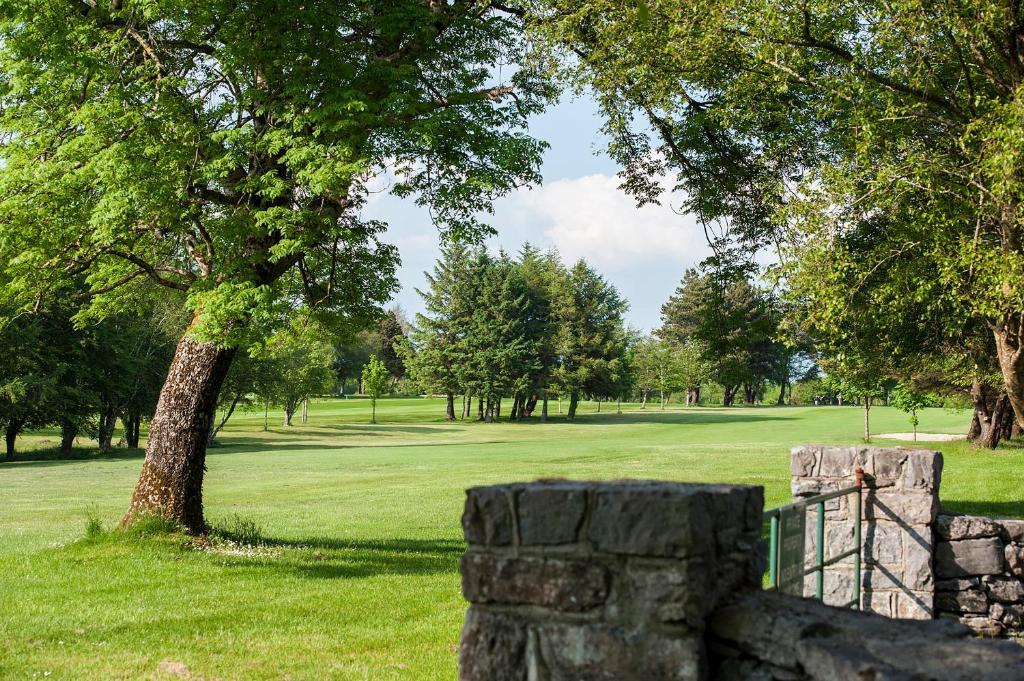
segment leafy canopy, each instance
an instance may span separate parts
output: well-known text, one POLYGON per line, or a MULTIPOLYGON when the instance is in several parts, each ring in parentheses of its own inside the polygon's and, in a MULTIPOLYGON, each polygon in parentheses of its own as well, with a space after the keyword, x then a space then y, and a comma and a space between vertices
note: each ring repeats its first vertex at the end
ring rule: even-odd
POLYGON ((105 316, 131 305, 144 279, 186 293, 188 308, 196 313, 191 333, 222 344, 246 344, 264 336, 303 300, 327 323, 366 326, 396 287, 397 252, 379 239, 386 225, 360 217, 370 181, 386 170, 395 177, 391 190, 429 207, 445 235, 474 239, 487 231, 475 216, 489 211, 492 198, 518 185, 536 181, 541 144, 523 133, 526 117, 542 107, 550 91, 528 68, 517 69, 504 83, 493 82, 499 65, 523 61, 518 18, 481 2, 250 1, 114 0, 57 3, 35 0, 0 6, 0 261, 7 263, 4 295, 21 307, 32 307, 76 276, 86 280, 92 302, 85 315, 105 316))

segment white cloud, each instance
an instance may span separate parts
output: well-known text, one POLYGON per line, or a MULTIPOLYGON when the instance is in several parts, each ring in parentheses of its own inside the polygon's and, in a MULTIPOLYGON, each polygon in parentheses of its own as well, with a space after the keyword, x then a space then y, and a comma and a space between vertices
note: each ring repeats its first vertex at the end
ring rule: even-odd
POLYGON ((596 174, 577 178, 558 180, 529 191, 522 191, 505 201, 501 209, 519 209, 527 214, 516 221, 522 223, 525 216, 535 225, 542 225, 545 241, 559 250, 568 263, 583 258, 604 271, 626 271, 652 261, 670 261, 692 264, 707 256, 708 250, 703 232, 692 217, 674 212, 671 207, 681 202, 667 193, 661 205, 648 205, 638 209, 634 201, 619 188, 620 180, 615 176, 596 174))
MULTIPOLYGON (((488 242, 492 250, 501 247, 514 254, 528 241, 541 249, 556 247, 567 264, 583 257, 616 286, 632 306, 628 318, 633 325, 648 329, 659 326, 660 306, 676 288, 685 269, 698 263, 709 254, 703 232, 692 217, 675 213, 670 206, 680 204, 679 198, 665 200, 661 206, 636 207, 635 202, 618 187, 619 181, 613 174, 594 174, 582 177, 557 180, 536 188, 521 190, 496 202, 489 222, 495 226, 499 234, 488 242)), ((383 219, 391 225, 385 240, 398 246, 403 262, 399 274, 403 289, 394 300, 412 313, 421 310, 422 303, 414 288, 425 286, 423 272, 431 268, 440 251, 437 233, 426 211, 411 202, 382 193, 366 207, 367 216, 383 219)))

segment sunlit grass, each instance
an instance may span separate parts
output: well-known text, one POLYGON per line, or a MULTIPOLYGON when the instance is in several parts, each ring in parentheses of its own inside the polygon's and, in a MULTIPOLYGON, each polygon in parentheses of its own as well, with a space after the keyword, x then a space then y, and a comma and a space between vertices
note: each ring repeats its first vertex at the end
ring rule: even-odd
MULTIPOLYGON (((471 485, 542 477, 637 478, 735 482, 764 485, 770 506, 789 499, 788 448, 799 443, 860 443, 861 413, 857 408, 635 409, 617 416, 612 405, 585 405, 576 423, 561 420, 553 403, 551 423, 444 423, 442 400, 386 400, 378 406, 379 425, 370 427, 368 403, 358 399, 314 402, 308 424, 284 428, 272 412, 269 432, 262 432, 262 411, 236 416, 209 457, 206 496, 208 520, 222 531, 207 545, 161 531, 125 534, 112 531, 126 507, 141 463, 141 453, 122 450, 100 457, 83 448, 80 460, 27 460, 0 467, 0 678, 120 678, 169 678, 186 667, 195 678, 256 679, 453 679, 456 646, 463 611, 456 564, 463 549, 459 520, 464 489, 471 485)), ((961 443, 944 443, 943 503, 957 510, 1024 516, 1021 449, 979 452, 961 443)), ((921 417, 921 431, 963 432, 969 415, 928 409, 921 417)), ((871 414, 875 432, 908 431, 905 414, 876 407, 871 414)), ((23 439, 24 457, 43 458, 37 449, 55 444, 56 433, 42 433, 23 439)))

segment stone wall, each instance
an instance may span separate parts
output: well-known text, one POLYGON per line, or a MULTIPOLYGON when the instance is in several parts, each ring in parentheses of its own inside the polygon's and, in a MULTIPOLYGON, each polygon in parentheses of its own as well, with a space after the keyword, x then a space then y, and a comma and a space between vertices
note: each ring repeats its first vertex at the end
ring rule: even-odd
POLYGON ((937 681, 1018 681, 1024 677, 1024 648, 1008 642, 976 640, 965 626, 952 622, 895 621, 878 615, 831 608, 819 602, 763 592, 762 489, 754 487, 645 482, 576 482, 553 481, 469 489, 463 521, 468 549, 462 561, 463 593, 471 604, 463 627, 459 655, 461 681, 842 681, 933 679, 937 681))
POLYGON ((986 636, 1019 635, 1024 627, 1024 520, 1001 520, 972 516, 943 514, 938 517, 935 559, 936 585, 936 607, 940 617, 956 619, 986 636))
POLYGON ((738 592, 760 589, 764 560, 762 535, 763 489, 755 487, 652 482, 606 482, 582 483, 553 481, 469 489, 462 523, 469 547, 461 562, 464 597, 471 603, 462 632, 460 651, 460 679, 480 681, 582 679, 706 679, 709 665, 704 643, 705 619, 726 598, 738 592))
POLYGON ((708 640, 713 662, 713 678, 717 681, 1020 681, 1024 676, 1024 647, 1008 641, 982 640, 962 625, 946 621, 896 620, 873 614, 823 606, 818 601, 765 592, 750 592, 716 611, 710 619, 708 640))
MULTIPOLYGON (((794 448, 791 453, 792 493, 798 499, 853 486, 858 467, 863 471, 862 523, 863 562, 861 607, 866 611, 899 618, 928 619, 933 618, 935 583, 932 566, 934 527, 939 509, 939 489, 943 460, 940 452, 905 448, 805 446, 794 448)), ((850 496, 825 502, 825 558, 836 556, 853 547, 853 516, 850 496)), ((838 605, 851 601, 853 590, 853 557, 826 569, 824 599, 827 604, 838 605)), ((807 563, 812 563, 816 553, 815 510, 807 512, 807 563)), ((809 575, 805 583, 805 595, 813 595, 815 578, 809 575)))

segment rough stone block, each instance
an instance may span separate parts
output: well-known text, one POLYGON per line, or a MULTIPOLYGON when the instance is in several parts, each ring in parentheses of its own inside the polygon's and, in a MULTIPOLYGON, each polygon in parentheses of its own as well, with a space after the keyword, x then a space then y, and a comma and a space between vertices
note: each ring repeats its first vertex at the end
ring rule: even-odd
MULTIPOLYGON (((862 585, 864 589, 876 590, 899 590, 905 587, 902 571, 899 566, 889 567, 878 565, 873 565, 866 568, 862 574, 862 585)), ((871 611, 875 611, 873 607, 871 611)))
POLYGON ((459 652, 459 680, 464 681, 527 681, 526 653, 527 643, 527 631, 524 623, 517 618, 503 614, 488 612, 473 605, 467 613, 462 631, 459 652))
POLYGON ((825 533, 826 540, 825 555, 828 559, 846 552, 854 548, 854 530, 852 521, 840 523, 826 522, 825 533))
POLYGON ((889 566, 900 566, 903 561, 903 530, 894 523, 879 521, 862 528, 862 536, 864 543, 864 554, 867 563, 878 563, 889 566))
POLYGON ((970 589, 978 589, 981 583, 979 578, 975 577, 974 578, 956 579, 949 579, 937 580, 935 585, 936 591, 962 591, 970 589))
MULTIPOLYGON (((938 497, 934 494, 918 491, 909 491, 890 489, 869 490, 865 495, 864 504, 864 518, 870 520, 886 520, 912 526, 933 525, 938 511, 938 497)), ((927 530, 921 527, 922 533, 927 530)))
POLYGON ((903 472, 903 465, 907 458, 909 450, 902 448, 874 448, 871 453, 871 464, 868 471, 869 475, 867 479, 870 487, 885 487, 894 485, 901 479, 903 472))
POLYGON ((577 484, 553 484, 542 486, 536 485, 525 488, 517 497, 520 538, 523 545, 552 545, 574 543, 577 539, 577 533, 582 523, 586 508, 586 492, 584 486, 577 484))
POLYGON ((951 542, 942 540, 936 544, 935 559, 936 574, 938 578, 966 577, 980 575, 990 575, 1002 572, 1004 557, 1003 545, 998 538, 985 538, 983 539, 971 539, 951 542))
MULTIPOLYGON (((854 598, 853 589, 853 572, 827 568, 824 573, 823 582, 823 596, 822 600, 825 604, 835 606, 843 606, 854 598)), ((808 597, 816 595, 816 575, 812 574, 805 577, 804 588, 804 595, 808 597)))
POLYGON ((669 637, 648 631, 643 633, 629 631, 617 626, 602 624, 576 624, 561 623, 536 626, 536 644, 529 647, 530 681, 593 681, 619 679, 646 679, 662 681, 693 681, 706 678, 707 664, 702 637, 696 635, 685 637, 669 637))
POLYGON ((703 630, 705 615, 718 604, 706 582, 714 579, 699 561, 675 561, 671 564, 658 567, 650 566, 630 566, 623 577, 615 605, 609 607, 617 621, 629 621, 636 625, 654 621, 669 625, 684 625, 696 631, 703 630))
POLYGON ((989 612, 989 617, 999 621, 1006 627, 1011 628, 1019 629, 1024 621, 1024 605, 993 603, 989 612))
POLYGON ((617 554, 644 556, 681 557, 712 554, 717 543, 716 532, 752 524, 751 510, 764 502, 761 488, 720 485, 692 485, 680 483, 660 483, 626 482, 603 485, 596 488, 588 536, 595 551, 617 554))
POLYGON ((977 590, 955 591, 938 592, 935 597, 935 605, 940 610, 953 613, 986 614, 989 609, 989 602, 987 596, 981 591, 977 590))
POLYGON ((1024 600, 1024 583, 1019 579, 999 576, 1001 577, 995 577, 985 578, 984 582, 992 599, 1004 603, 1016 603, 1024 600))
POLYGON ((525 556, 515 557, 502 557, 487 553, 471 551, 465 554, 461 562, 463 593, 467 601, 478 604, 493 603, 516 605, 535 605, 567 612, 576 612, 588 610, 604 603, 608 595, 608 574, 603 566, 590 562, 525 556))
POLYGON ((504 486, 493 486, 491 487, 477 487, 467 490, 467 497, 462 521, 465 539, 469 543, 490 546, 503 546, 513 544, 513 525, 511 508, 504 486))
POLYGON ((1006 568, 1009 573, 1017 577, 1024 577, 1024 546, 1014 543, 1010 543, 1005 546, 1004 551, 1004 556, 1006 568))
POLYGON ((903 557, 904 577, 907 588, 916 591, 932 589, 934 584, 933 549, 931 533, 905 532, 903 539, 903 557))
POLYGON ((898 609, 897 601, 898 595, 897 591, 893 590, 884 590, 880 591, 871 589, 865 587, 862 594, 862 604, 865 611, 891 618, 897 617, 898 609))
POLYGON ((933 592, 927 591, 900 591, 897 595, 897 608, 895 616, 900 619, 929 620, 933 619, 935 609, 933 592))
POLYGON ((980 636, 992 638, 998 637, 1002 635, 1003 629, 1000 623, 994 621, 987 617, 973 616, 958 617, 958 621, 971 629, 980 636))
POLYGON ((806 681, 869 679, 909 681, 913 679, 930 679, 946 681, 1015 681, 1021 679, 1024 666, 1024 648, 1008 642, 982 641, 969 636, 969 632, 959 624, 945 621, 909 621, 891 620, 869 614, 828 608, 814 601, 761 592, 747 595, 714 613, 709 628, 716 638, 738 651, 740 657, 798 673, 792 676, 772 675, 764 677, 774 679, 794 678, 806 681))
POLYGON ((1000 536, 1000 526, 991 519, 982 517, 961 515, 939 514, 936 523, 936 531, 939 537, 948 540, 957 540, 996 537, 1000 536))
POLYGON ((825 447, 822 451, 818 474, 822 477, 839 478, 851 478, 855 473, 856 467, 863 467, 867 462, 867 448, 847 447, 825 447))
POLYGON ((918 489, 930 492, 936 492, 939 488, 943 463, 941 452, 922 450, 908 450, 899 481, 899 486, 905 489, 918 489))
POLYGON ((999 519, 995 522, 1002 526, 1008 540, 1013 542, 1024 543, 1024 520, 1016 519, 999 519))
POLYGON ((817 467, 822 448, 813 446, 792 447, 791 454, 791 474, 795 477, 809 477, 818 475, 817 467))

